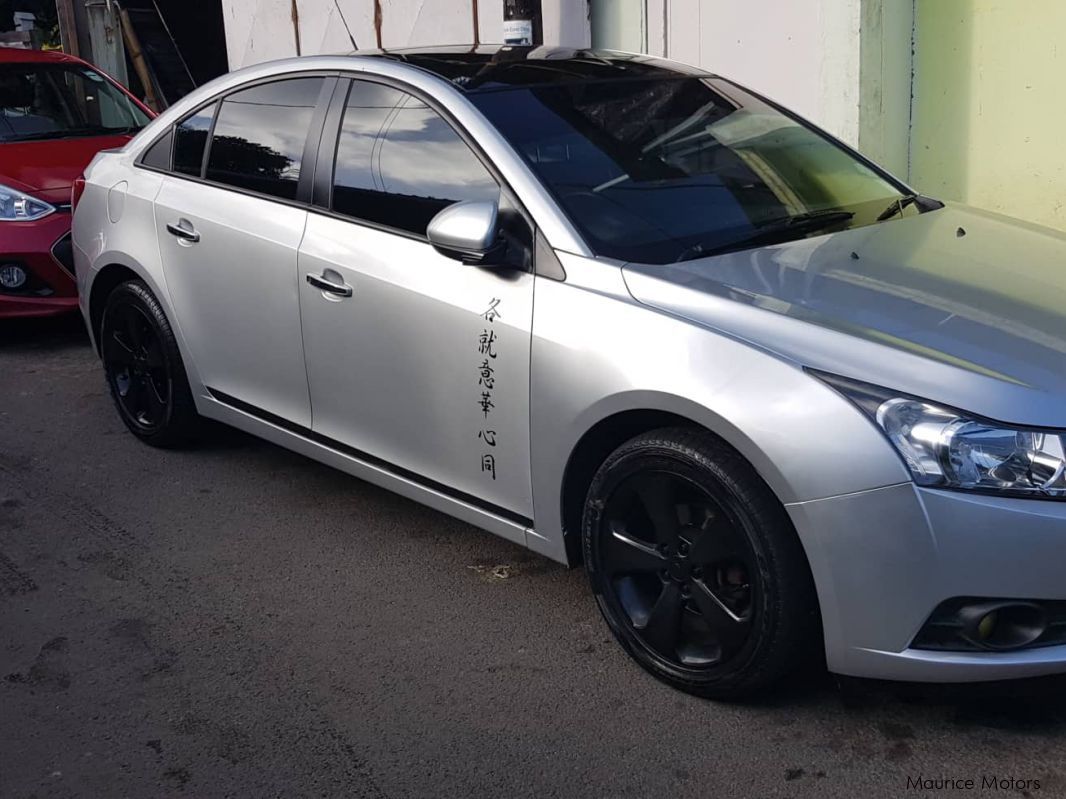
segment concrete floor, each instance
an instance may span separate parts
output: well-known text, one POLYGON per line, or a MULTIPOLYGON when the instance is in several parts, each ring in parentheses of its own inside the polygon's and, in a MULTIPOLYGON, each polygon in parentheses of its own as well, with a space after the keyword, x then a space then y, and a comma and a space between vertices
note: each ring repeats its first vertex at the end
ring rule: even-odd
POLYGON ((819 797, 1066 795, 1066 684, 1061 680, 970 688, 851 686, 848 703, 827 674, 804 679, 763 703, 738 707, 701 701, 663 687, 633 665, 609 637, 579 571, 569 571, 480 531, 273 446, 219 427, 206 444, 190 452, 157 452, 132 439, 115 413, 77 319, 0 325, 0 797, 522 796, 819 797), (975 779, 972 791, 913 790, 906 781, 918 777, 975 779), (980 789, 984 777, 1018 781, 1009 789, 980 789))

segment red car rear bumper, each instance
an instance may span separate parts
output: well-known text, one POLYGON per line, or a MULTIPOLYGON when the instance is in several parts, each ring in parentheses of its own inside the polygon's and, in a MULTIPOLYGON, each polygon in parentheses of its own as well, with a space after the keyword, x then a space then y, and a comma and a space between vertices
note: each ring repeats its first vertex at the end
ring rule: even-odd
POLYGON ((0 288, 0 318, 47 316, 70 312, 78 307, 78 302, 70 242, 71 215, 69 211, 58 211, 42 219, 30 222, 0 222, 0 265, 14 263, 26 269, 29 278, 25 287, 13 292, 0 288))

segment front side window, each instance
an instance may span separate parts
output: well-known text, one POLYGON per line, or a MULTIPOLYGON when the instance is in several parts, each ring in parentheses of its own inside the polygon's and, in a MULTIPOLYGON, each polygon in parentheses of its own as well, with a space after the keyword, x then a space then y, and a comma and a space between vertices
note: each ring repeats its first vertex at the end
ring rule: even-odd
POLYGON ((902 197, 899 188, 837 144, 729 82, 718 79, 687 77, 683 78, 590 82, 471 93, 471 99, 503 134, 553 194, 595 253, 627 261, 666 263, 873 223, 902 197))
POLYGON ((348 216, 423 236, 431 219, 441 210, 456 202, 471 200, 500 200, 500 189, 490 173, 448 122, 422 102, 391 88, 355 81, 348 102, 338 145, 332 210, 348 216))
POLYGON ((208 180, 289 200, 295 199, 305 144, 324 78, 298 78, 265 84, 229 95, 222 101, 211 140, 205 176, 208 180))
POLYGON ((380 135, 397 108, 407 99, 404 93, 383 85, 364 81, 353 81, 346 105, 337 151, 333 195, 333 210, 353 218, 380 221, 376 206, 382 193, 381 183, 374 169, 374 154, 380 135))
POLYGON ((96 70, 83 66, 59 64, 8 64, 0 66, 0 142, 47 140, 80 137, 132 134, 146 125, 150 118, 132 99, 96 70))

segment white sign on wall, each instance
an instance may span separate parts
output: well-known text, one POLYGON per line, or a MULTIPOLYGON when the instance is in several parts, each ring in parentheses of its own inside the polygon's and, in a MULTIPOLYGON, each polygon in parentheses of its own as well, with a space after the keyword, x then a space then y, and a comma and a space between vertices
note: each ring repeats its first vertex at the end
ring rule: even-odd
POLYGON ((508 45, 525 46, 531 46, 533 43, 533 24, 531 20, 505 20, 503 23, 503 42, 508 45))

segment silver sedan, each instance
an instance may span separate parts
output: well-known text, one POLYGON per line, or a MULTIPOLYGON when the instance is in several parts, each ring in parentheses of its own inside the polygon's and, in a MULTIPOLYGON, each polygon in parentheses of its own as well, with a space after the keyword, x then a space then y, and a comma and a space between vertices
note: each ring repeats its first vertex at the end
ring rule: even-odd
POLYGON ((75 187, 74 247, 81 306, 120 416, 138 439, 164 448, 190 441, 203 417, 225 422, 443 511, 566 564, 584 563, 597 604, 618 642, 649 672, 682 690, 725 700, 760 692, 823 654, 834 673, 903 680, 977 681, 1066 671, 1066 436, 1066 238, 1055 232, 924 197, 797 115, 723 77, 651 57, 592 51, 478 46, 282 60, 236 72, 196 91, 156 119, 124 149, 99 155, 75 187))

